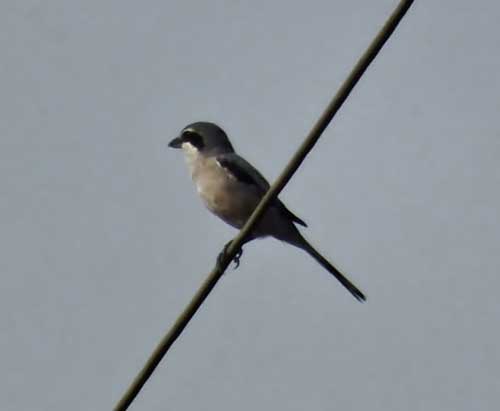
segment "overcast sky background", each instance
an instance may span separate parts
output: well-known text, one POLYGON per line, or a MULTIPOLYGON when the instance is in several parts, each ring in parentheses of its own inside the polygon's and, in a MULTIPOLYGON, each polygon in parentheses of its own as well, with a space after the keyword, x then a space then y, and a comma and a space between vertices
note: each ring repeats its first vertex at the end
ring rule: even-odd
MULTIPOLYGON (((394 0, 307 1, 219 1, 5 0, 0 3, 0 251, 0 409, 7 411, 44 410, 110 410, 212 267, 219 250, 236 232, 205 210, 196 195, 180 152, 165 147, 184 125, 197 120, 213 120, 225 128, 237 150, 273 181, 396 4, 394 0)), ((368 302, 360 304, 306 254, 269 239, 248 244, 239 270, 229 270, 132 405, 131 410, 497 410, 500 398, 499 255, 500 233, 500 7, 496 1, 417 1, 281 197, 291 209, 310 224, 304 234, 367 294, 368 302)))

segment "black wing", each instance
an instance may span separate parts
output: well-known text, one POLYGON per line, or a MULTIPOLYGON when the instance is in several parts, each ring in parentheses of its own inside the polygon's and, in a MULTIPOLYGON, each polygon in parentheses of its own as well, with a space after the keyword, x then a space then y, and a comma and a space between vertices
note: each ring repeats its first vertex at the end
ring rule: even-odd
MULTIPOLYGON (((228 153, 216 157, 217 162, 224 168, 230 172, 237 180, 245 184, 249 184, 259 189, 263 196, 267 192, 270 186, 268 182, 257 169, 248 162, 238 155, 234 153, 228 153)), ((286 207, 279 199, 276 199, 276 205, 285 216, 294 222, 305 227, 308 227, 306 223, 295 215, 289 210, 286 207)))

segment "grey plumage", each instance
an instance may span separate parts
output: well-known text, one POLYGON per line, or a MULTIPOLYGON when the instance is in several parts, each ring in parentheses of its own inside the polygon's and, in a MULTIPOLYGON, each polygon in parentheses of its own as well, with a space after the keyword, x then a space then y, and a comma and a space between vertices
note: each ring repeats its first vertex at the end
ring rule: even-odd
MULTIPOLYGON (((256 168, 236 153, 225 132, 215 124, 206 122, 198 122, 186 126, 182 131, 180 136, 170 142, 169 146, 175 148, 182 148, 185 153, 187 162, 198 192, 208 209, 227 223, 239 229, 243 226, 263 196, 269 188, 269 184, 256 168)), ((363 293, 315 249, 308 242, 297 229, 296 224, 306 227, 306 223, 290 211, 279 199, 275 199, 265 213, 249 237, 246 242, 256 238, 270 236, 295 246, 305 251, 336 278, 357 300, 362 301, 366 299, 363 293)))
MULTIPOLYGON (((270 186, 266 179, 261 175, 259 171, 244 159, 235 153, 227 153, 216 157, 217 161, 240 181, 245 184, 255 185, 260 191, 262 196, 267 192, 270 186)), ((285 205, 277 198, 272 205, 278 207, 286 216, 296 223, 305 227, 307 227, 306 223, 287 209, 285 205)))

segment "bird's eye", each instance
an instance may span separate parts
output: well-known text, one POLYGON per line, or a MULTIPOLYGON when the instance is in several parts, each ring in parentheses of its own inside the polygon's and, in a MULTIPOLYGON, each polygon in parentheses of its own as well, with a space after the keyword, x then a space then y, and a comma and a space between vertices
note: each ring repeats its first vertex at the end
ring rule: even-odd
POLYGON ((185 142, 188 142, 192 144, 192 145, 200 150, 204 147, 203 139, 202 138, 198 133, 188 130, 187 130, 183 132, 182 137, 185 142))

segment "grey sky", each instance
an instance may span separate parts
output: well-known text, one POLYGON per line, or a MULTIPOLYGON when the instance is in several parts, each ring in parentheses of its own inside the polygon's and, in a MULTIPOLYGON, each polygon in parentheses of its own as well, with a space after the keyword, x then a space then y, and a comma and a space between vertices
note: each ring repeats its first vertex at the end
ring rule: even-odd
MULTIPOLYGON (((197 120, 214 120, 227 130, 237 150, 273 181, 397 1, 126 1, 7 1, 0 2, 0 196, 0 264, 2 283, 0 290, 0 408, 5 411, 110 409, 211 268, 219 249, 236 233, 207 212, 197 199, 181 155, 165 146, 185 124, 197 120)), ((227 273, 133 405, 133 410, 306 410, 497 410, 500 397, 499 265, 500 147, 500 6, 494 1, 417 1, 311 155, 281 196, 291 210, 308 222, 307 238, 351 277, 368 296, 367 304, 359 304, 306 254, 269 239, 247 244, 240 269, 227 273)))

